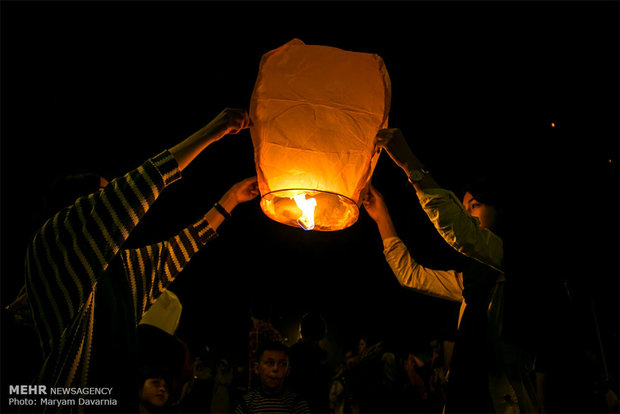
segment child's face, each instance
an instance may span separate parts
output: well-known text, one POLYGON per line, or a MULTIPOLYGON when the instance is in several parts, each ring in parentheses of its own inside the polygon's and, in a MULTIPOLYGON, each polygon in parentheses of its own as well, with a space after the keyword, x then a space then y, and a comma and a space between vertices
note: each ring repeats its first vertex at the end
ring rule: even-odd
POLYGON ((266 391, 275 392, 280 391, 289 372, 289 362, 287 354, 285 352, 276 350, 265 350, 260 359, 257 369, 257 373, 260 377, 261 383, 266 391))
POLYGON ((149 378, 145 381, 140 393, 140 397, 142 402, 148 405, 161 408, 167 403, 169 397, 168 388, 167 384, 165 379, 160 378, 149 378))

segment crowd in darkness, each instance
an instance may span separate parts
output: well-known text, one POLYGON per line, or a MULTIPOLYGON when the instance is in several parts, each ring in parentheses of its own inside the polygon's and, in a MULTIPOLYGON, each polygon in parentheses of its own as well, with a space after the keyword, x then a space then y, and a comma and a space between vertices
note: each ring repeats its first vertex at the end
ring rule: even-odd
MULTIPOLYGON (((169 399, 163 411, 181 413, 234 412, 248 392, 261 387, 257 376, 252 379, 257 361, 255 355, 262 343, 284 342, 293 344, 287 348, 290 359, 290 368, 284 386, 302 397, 312 413, 441 413, 445 402, 447 387, 447 375, 454 338, 439 338, 422 345, 399 346, 376 335, 360 334, 357 340, 344 347, 345 351, 332 363, 329 353, 334 347, 325 336, 327 326, 320 313, 308 312, 299 321, 299 339, 295 342, 284 336, 274 325, 270 316, 262 310, 253 310, 247 343, 248 353, 242 357, 232 350, 207 348, 204 344, 188 346, 179 338, 160 332, 156 335, 145 336, 142 331, 143 347, 162 350, 163 344, 168 344, 168 352, 152 352, 153 360, 167 363, 174 373, 169 372, 169 399)), ((538 412, 608 412, 613 401, 609 400, 608 385, 604 383, 601 362, 593 348, 581 348, 573 344, 568 352, 583 350, 583 354, 573 354, 575 365, 571 370, 575 376, 571 378, 559 378, 543 353, 532 355, 528 372, 534 384, 547 374, 554 380, 545 387, 546 406, 538 412), (579 389, 579 395, 570 396, 565 393, 579 389), (568 406, 567 401, 577 405, 568 406)), ((532 389, 535 398, 542 398, 539 389, 532 389)), ((514 410, 518 403, 512 401, 514 410)), ((565 357, 567 352, 558 352, 565 357)))
MULTIPOLYGON (((356 340, 335 346, 325 334, 329 327, 319 313, 309 312, 298 320, 298 338, 289 338, 276 327, 278 318, 270 307, 254 307, 250 312, 247 340, 235 349, 223 349, 192 341, 170 331, 147 323, 139 324, 138 331, 140 364, 136 397, 146 400, 144 412, 191 413, 215 413, 234 412, 246 394, 260 386, 259 378, 252 379, 256 362, 255 353, 262 343, 280 342, 289 344, 290 368, 284 387, 299 394, 308 404, 310 413, 441 413, 445 402, 449 354, 454 344, 452 337, 435 339, 423 344, 396 344, 375 334, 360 333, 356 340), (160 397, 148 399, 148 389, 160 387, 160 397), (335 349, 343 349, 334 360, 329 353, 335 349), (247 349, 247 353, 240 353, 238 349, 247 349)), ((569 352, 582 349, 583 355, 573 354, 574 366, 571 371, 576 375, 572 378, 556 379, 555 388, 548 388, 546 412, 608 412, 607 390, 600 359, 594 347, 579 348, 573 344, 568 351, 559 351, 565 358, 569 352), (574 389, 567 381, 578 383, 581 397, 568 399, 581 405, 566 407, 564 400, 568 398, 564 391, 557 388, 574 389)), ((29 349, 33 358, 21 366, 23 378, 35 375, 40 358, 34 358, 37 354, 34 334, 21 319, 4 320, 22 337, 21 346, 29 349)), ((533 358, 529 374, 534 382, 551 368, 533 358)))
MULTIPOLYGON (((434 339, 424 347, 403 352, 382 341, 363 336, 334 364, 328 362, 328 351, 324 345, 326 328, 323 318, 318 313, 307 313, 300 321, 300 338, 288 350, 290 361, 290 370, 285 383, 286 388, 300 395, 308 404, 310 412, 323 413, 368 412, 441 412, 444 403, 446 364, 443 347, 451 345, 434 339)), ((185 380, 172 379, 168 409, 174 412, 232 412, 238 404, 249 391, 261 385, 257 378, 251 379, 256 360, 249 358, 239 358, 224 350, 206 349, 200 345, 192 358, 181 358, 183 346, 176 345, 178 354, 176 373, 185 372, 185 380)), ((283 341, 287 340, 268 319, 258 319, 253 316, 253 326, 248 335, 249 356, 262 342, 283 341)), ((160 332, 160 342, 153 341, 151 336, 147 346, 156 347, 171 338, 160 332)), ((167 359, 160 356, 159 361, 167 359)))

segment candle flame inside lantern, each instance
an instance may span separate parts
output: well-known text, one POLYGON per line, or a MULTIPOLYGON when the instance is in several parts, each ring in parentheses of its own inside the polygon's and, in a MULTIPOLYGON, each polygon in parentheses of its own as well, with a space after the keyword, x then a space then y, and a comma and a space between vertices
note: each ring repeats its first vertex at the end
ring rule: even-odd
POLYGON ((314 220, 314 214, 317 203, 316 199, 312 198, 307 199, 305 194, 294 195, 293 198, 298 207, 302 212, 301 216, 297 219, 297 223, 305 230, 310 230, 314 229, 315 225, 314 220))

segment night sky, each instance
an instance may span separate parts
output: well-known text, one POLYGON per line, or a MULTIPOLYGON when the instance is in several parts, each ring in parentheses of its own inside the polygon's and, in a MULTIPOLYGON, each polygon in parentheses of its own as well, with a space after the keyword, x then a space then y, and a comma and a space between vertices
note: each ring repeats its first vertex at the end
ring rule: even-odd
MULTIPOLYGON (((507 248, 511 248, 514 272, 523 275, 520 291, 530 308, 523 317, 547 321, 565 280, 582 303, 593 298, 610 364, 617 364, 618 337, 618 2, 343 2, 65 2, 2 2, 2 184, 2 305, 11 300, 23 282, 23 258, 48 184, 57 174, 90 170, 111 178, 121 175, 203 127, 225 107, 248 108, 261 55, 297 37, 304 42, 381 55, 393 82, 389 127, 401 127, 413 150, 443 187, 459 192, 467 182, 482 174, 500 177, 509 196, 507 248)), ((273 304, 275 325, 294 343, 300 315, 314 309, 326 318, 331 362, 337 362, 365 334, 372 343, 382 340, 398 351, 425 349, 429 340, 452 335, 459 307, 400 288, 384 259, 378 230, 363 210, 356 225, 340 232, 306 232, 268 220, 255 200, 237 208, 214 242, 199 252, 171 288, 185 306, 178 335, 193 347, 204 347, 244 358, 251 305, 273 304)), ((165 191, 126 245, 134 247, 168 238, 200 217, 233 184, 255 173, 252 144, 248 130, 212 145, 184 172, 184 179, 165 191)), ((404 174, 383 153, 372 181, 385 196, 400 236, 420 264, 443 269, 452 268, 461 259, 440 238, 422 211, 404 174)))

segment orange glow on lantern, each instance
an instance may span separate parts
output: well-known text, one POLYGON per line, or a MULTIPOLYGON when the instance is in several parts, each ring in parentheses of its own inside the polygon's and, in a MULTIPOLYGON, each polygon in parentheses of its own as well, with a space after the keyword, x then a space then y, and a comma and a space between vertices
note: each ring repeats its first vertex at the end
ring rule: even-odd
POLYGON ((381 58, 374 54, 352 52, 326 46, 306 45, 300 40, 294 39, 284 45, 263 55, 250 104, 251 130, 262 210, 269 218, 284 224, 309 230, 326 231, 342 230, 357 222, 362 196, 367 187, 379 156, 374 147, 376 132, 387 125, 391 96, 391 88, 389 76, 381 58))

